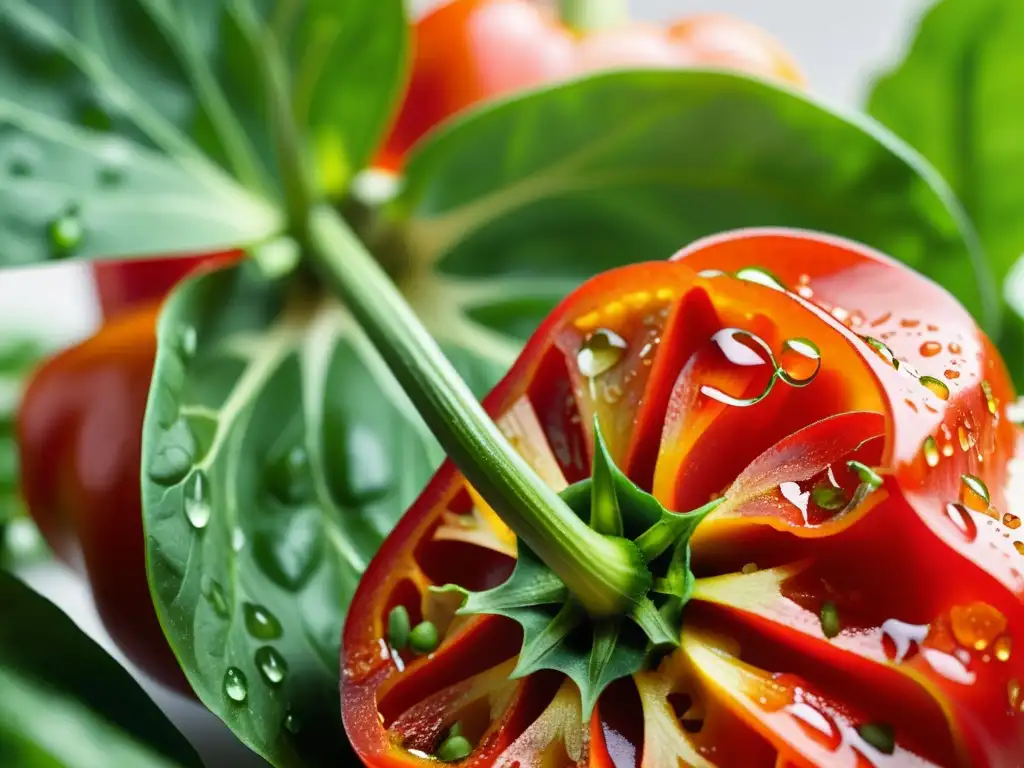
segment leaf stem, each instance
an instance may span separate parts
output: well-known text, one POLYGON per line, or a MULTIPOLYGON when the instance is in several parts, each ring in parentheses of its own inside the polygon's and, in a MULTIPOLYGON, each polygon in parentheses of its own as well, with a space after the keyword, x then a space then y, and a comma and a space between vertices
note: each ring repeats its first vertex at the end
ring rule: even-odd
POLYGON ((596 31, 620 25, 626 22, 629 17, 627 0, 559 0, 560 17, 564 24, 577 32, 596 31))
POLYGON ((608 616, 627 612, 640 601, 651 584, 651 575, 638 548, 626 539, 602 535, 588 527, 511 447, 378 264, 333 209, 322 205, 313 210, 309 223, 311 255, 324 280, 336 290, 374 344, 442 446, 467 479, 522 541, 560 578, 574 597, 593 616, 608 616))

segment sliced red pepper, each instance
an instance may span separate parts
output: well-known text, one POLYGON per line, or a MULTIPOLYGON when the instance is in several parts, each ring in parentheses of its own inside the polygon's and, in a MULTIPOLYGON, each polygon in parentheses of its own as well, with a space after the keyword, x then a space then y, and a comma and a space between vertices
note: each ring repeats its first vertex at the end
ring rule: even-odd
POLYGON ((348 733, 363 760, 373 766, 428 765, 456 722, 474 749, 460 764, 476 766, 754 766, 1015 765, 1024 753, 1024 538, 1022 493, 1010 489, 1024 474, 1024 433, 1010 424, 1004 409, 1015 397, 999 356, 966 312, 945 291, 890 259, 844 241, 791 231, 751 231, 702 241, 668 262, 625 267, 590 280, 555 310, 484 405, 531 463, 556 490, 588 473, 594 413, 619 467, 670 509, 686 511, 724 494, 726 499, 698 528, 691 542, 697 586, 683 616, 681 646, 659 665, 605 691, 587 728, 579 724, 579 697, 573 684, 550 672, 508 680, 521 635, 517 625, 501 617, 453 617, 456 604, 427 588, 453 582, 475 591, 497 584, 511 571, 515 538, 449 463, 444 466, 371 563, 350 611, 344 635, 343 712, 348 733), (438 650, 421 654, 388 646, 387 616, 400 603, 417 623, 427 617, 441 632, 438 650))
POLYGON ((752 231, 699 243, 668 263, 639 264, 599 275, 560 305, 528 344, 511 372, 484 404, 546 481, 558 488, 586 473, 593 442, 592 417, 597 413, 609 450, 631 478, 671 509, 685 511, 723 494, 727 499, 697 530, 691 542, 697 579, 693 600, 684 611, 681 647, 661 665, 605 692, 587 729, 579 724, 579 696, 571 683, 540 675, 513 682, 504 677, 518 648, 518 626, 500 617, 454 618, 454 606, 426 588, 453 582, 475 591, 500 583, 512 569, 511 533, 450 465, 444 466, 374 559, 355 597, 345 629, 343 698, 345 725, 360 757, 373 766, 426 764, 456 722, 475 747, 462 764, 475 766, 732 765, 1013 765, 1024 753, 1024 627, 1024 537, 1019 521, 1024 500, 1010 492, 1011 473, 1023 474, 1024 439, 1005 415, 1014 394, 1000 359, 966 312, 947 293, 894 261, 848 243, 794 232, 752 231), (427 615, 442 634, 438 650, 423 654, 388 647, 386 619, 396 603, 406 607, 416 623, 427 615), (803 387, 777 381, 779 369, 803 387))

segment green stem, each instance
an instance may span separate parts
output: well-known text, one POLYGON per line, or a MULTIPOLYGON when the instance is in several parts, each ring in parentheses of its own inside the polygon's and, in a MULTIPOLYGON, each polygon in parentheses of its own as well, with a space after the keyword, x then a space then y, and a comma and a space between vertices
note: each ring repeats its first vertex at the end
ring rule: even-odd
POLYGON ((380 267, 336 213, 325 205, 313 210, 309 223, 311 256, 327 283, 333 286, 376 347, 439 442, 472 485, 526 545, 561 579, 568 589, 590 614, 600 616, 622 614, 642 599, 652 579, 641 554, 631 541, 599 534, 584 523, 508 443, 380 267))
POLYGON ((560 16, 566 26, 578 32, 594 31, 622 25, 627 21, 629 17, 627 0, 559 0, 560 16))

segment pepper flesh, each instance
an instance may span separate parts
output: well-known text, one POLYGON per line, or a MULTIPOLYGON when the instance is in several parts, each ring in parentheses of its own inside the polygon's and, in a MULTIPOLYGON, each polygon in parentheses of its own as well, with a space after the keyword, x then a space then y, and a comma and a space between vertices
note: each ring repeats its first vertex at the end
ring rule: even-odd
POLYGON ((724 67, 800 86, 806 81, 794 62, 778 42, 753 25, 723 15, 699 15, 662 26, 637 21, 598 31, 570 31, 545 4, 520 0, 450 0, 416 22, 411 80, 399 116, 375 163, 380 168, 399 169, 412 146, 430 130, 465 109, 492 98, 585 73, 622 66, 671 67, 675 68, 724 67))
POLYGON ((453 582, 475 591, 493 586, 509 575, 516 547, 506 528, 449 463, 442 468, 372 561, 352 604, 343 637, 342 703, 346 730, 368 766, 427 765, 440 740, 456 721, 475 748, 463 766, 737 765, 1013 765, 1024 752, 1024 623, 1023 434, 1005 415, 1015 395, 997 352, 951 295, 901 265, 855 244, 812 234, 767 230, 736 233, 696 243, 669 262, 626 266, 588 281, 550 315, 485 405, 513 443, 554 489, 587 476, 593 440, 588 431, 596 412, 608 447, 624 472, 669 508, 683 512, 724 493, 726 501, 699 526, 691 542, 697 586, 683 617, 681 647, 656 666, 608 689, 589 723, 581 723, 578 692, 553 672, 510 681, 520 630, 505 618, 454 616, 455 604, 428 587, 453 582), (442 643, 427 656, 387 645, 386 616, 397 605, 439 627, 442 643), (772 375, 750 334, 763 341, 785 369, 805 371, 816 349, 821 369, 805 388, 778 387, 756 402, 772 375), (580 371, 579 351, 600 349, 600 365, 590 356, 580 371))

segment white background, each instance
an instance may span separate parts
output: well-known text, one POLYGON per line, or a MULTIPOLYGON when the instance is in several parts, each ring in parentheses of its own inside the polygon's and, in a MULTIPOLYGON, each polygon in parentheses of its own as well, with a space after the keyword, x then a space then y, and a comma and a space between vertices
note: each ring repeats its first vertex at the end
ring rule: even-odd
MULTIPOLYGON (((667 19, 708 11, 731 13, 742 17, 773 33, 792 52, 809 76, 812 91, 826 100, 847 108, 861 105, 872 77, 899 57, 920 11, 929 4, 929 0, 631 0, 634 17, 652 20, 667 19)), ((57 269, 38 269, 16 274, 0 272, 0 335, 19 328, 36 330, 42 327, 55 345, 83 336, 94 326, 97 317, 90 289, 81 271, 65 267, 57 269)), ((210 767, 254 768, 265 764, 245 749, 204 709, 164 692, 145 680, 141 681, 195 744, 210 767)), ((83 628, 109 647, 109 642, 98 623, 86 589, 57 566, 45 566, 25 573, 31 584, 62 606, 83 628)), ((413 0, 413 6, 420 9, 432 3, 413 0)))

